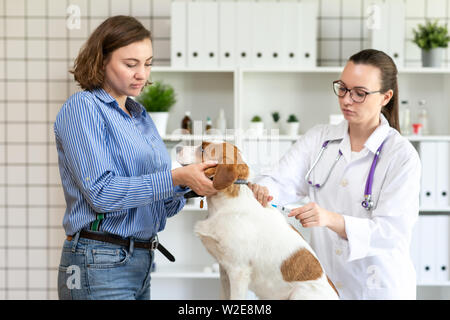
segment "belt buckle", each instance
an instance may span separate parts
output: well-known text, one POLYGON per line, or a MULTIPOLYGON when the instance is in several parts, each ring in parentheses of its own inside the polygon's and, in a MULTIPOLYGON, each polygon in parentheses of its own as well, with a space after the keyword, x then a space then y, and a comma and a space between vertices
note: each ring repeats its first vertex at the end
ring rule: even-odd
POLYGON ((152 239, 151 246, 151 250, 156 250, 158 246, 159 242, 159 241, 157 234, 153 240, 152 239))

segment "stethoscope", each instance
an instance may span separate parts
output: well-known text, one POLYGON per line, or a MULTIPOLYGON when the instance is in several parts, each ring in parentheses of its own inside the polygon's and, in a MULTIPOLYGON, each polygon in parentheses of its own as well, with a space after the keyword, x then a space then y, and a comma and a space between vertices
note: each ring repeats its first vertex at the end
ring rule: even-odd
MULTIPOLYGON (((368 210, 372 210, 374 206, 374 203, 372 199, 372 189, 374 174, 379 155, 381 151, 385 141, 383 141, 377 150, 374 156, 370 170, 367 178, 366 183, 364 194, 364 199, 361 204, 364 209, 368 210)), ((342 152, 339 150, 338 154, 335 160, 329 170, 327 175, 325 179, 322 183, 313 183, 309 178, 313 169, 321 158, 325 150, 330 142, 339 140, 328 140, 323 143, 318 155, 316 159, 311 167, 307 173, 305 179, 312 188, 320 189, 326 183, 330 175, 336 164, 342 156, 342 152)))

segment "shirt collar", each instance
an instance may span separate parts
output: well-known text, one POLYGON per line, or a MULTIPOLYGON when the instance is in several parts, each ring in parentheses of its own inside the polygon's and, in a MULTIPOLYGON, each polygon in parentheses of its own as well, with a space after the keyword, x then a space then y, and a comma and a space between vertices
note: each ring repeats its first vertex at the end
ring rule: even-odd
MULTIPOLYGON (((131 113, 132 115, 136 116, 143 115, 145 110, 140 104, 131 98, 127 97, 125 105, 131 113)), ((108 104, 114 102, 116 102, 115 98, 114 98, 102 88, 97 88, 92 90, 92 93, 98 98, 104 102, 108 104)))
POLYGON ((383 114, 380 114, 380 118, 381 122, 380 124, 366 141, 365 146, 368 149, 373 153, 376 153, 377 150, 382 143, 388 136, 390 133, 392 129, 383 114))
POLYGON ((92 92, 95 96, 101 100, 106 103, 110 103, 116 100, 102 88, 95 88, 97 89, 93 89, 92 92))
MULTIPOLYGON (((346 159, 351 159, 351 151, 350 140, 348 132, 348 120, 344 120, 339 123, 340 124, 328 126, 328 131, 325 135, 324 141, 331 140, 329 141, 338 140, 342 140, 339 147, 341 151, 346 159)), ((381 123, 370 136, 365 143, 366 148, 373 153, 376 153, 377 149, 390 133, 392 129, 383 114, 380 114, 380 119, 381 123)))
POLYGON ((131 97, 127 97, 126 104, 125 104, 132 115, 137 116, 144 115, 145 111, 144 107, 139 103, 132 98, 131 97))

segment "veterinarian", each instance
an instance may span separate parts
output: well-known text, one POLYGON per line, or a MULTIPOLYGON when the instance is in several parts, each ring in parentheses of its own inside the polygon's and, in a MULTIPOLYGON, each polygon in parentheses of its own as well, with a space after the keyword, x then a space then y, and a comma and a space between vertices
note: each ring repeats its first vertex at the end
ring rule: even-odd
POLYGON ((262 174, 250 186, 256 198, 264 205, 273 200, 272 204, 283 205, 296 202, 305 197, 311 201, 304 206, 293 209, 289 214, 299 220, 303 227, 311 228, 311 244, 328 275, 338 289, 341 299, 416 299, 416 276, 409 250, 413 225, 418 220, 421 164, 417 152, 408 140, 399 134, 397 69, 391 58, 381 51, 369 49, 353 55, 346 64, 339 79, 331 84, 345 119, 339 125, 317 125, 303 135, 281 159, 277 167, 270 173, 262 174))
MULTIPOLYGON (((107 19, 94 31, 81 50, 75 62, 73 72, 75 79, 83 90, 72 95, 62 107, 56 118, 54 126, 61 178, 67 207, 63 220, 63 224, 67 238, 63 245, 58 277, 58 293, 60 299, 150 299, 150 271, 154 255, 154 249, 158 248, 157 233, 164 229, 167 219, 181 210, 185 203, 182 185, 189 187, 198 194, 209 195, 216 193, 211 181, 205 177, 204 170, 216 163, 195 164, 171 170, 171 159, 153 121, 142 106, 129 97, 139 95, 143 87, 148 84, 153 57, 151 35, 134 17, 116 16, 107 19)), ((169 259, 170 254, 161 250, 169 259)))

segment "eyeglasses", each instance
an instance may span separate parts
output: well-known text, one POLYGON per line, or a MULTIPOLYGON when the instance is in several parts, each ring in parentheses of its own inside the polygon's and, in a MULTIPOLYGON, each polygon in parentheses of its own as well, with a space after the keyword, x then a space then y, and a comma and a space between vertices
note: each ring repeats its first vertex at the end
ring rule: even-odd
POLYGON ((361 103, 365 101, 367 95, 381 92, 380 90, 376 91, 367 91, 360 87, 355 87, 351 89, 349 89, 339 80, 335 80, 337 81, 333 81, 333 88, 334 92, 338 97, 342 98, 347 94, 345 93, 350 92, 350 96, 352 100, 356 103, 361 103))

